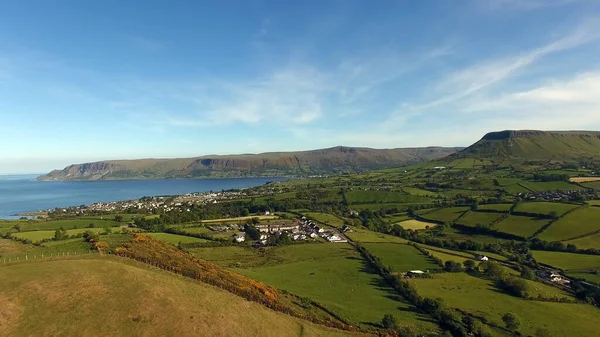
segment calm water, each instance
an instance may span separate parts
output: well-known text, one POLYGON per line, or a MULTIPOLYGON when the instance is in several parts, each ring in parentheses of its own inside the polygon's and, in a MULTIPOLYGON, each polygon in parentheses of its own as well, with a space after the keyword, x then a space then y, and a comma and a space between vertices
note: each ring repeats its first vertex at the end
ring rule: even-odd
POLYGON ((193 179, 171 180, 140 180, 118 181, 35 181, 36 175, 0 175, 0 218, 13 218, 15 214, 52 208, 73 206, 103 201, 102 202, 136 199, 146 196, 171 195, 198 192, 217 191, 258 186, 270 181, 282 181, 286 178, 250 178, 228 179, 193 179))

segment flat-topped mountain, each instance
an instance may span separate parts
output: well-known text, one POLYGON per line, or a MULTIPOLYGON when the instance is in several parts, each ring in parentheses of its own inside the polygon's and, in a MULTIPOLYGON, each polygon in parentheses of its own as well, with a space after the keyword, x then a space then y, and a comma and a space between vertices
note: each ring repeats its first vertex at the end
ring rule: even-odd
POLYGON ((323 175, 351 172, 360 172, 368 170, 391 168, 445 157, 460 150, 460 148, 431 147, 417 148, 377 149, 340 146, 326 149, 294 152, 276 152, 257 154, 223 155, 211 155, 192 158, 164 159, 113 160, 71 165, 61 170, 55 170, 46 175, 40 176, 38 180, 103 180, 181 178, 222 177, 298 176, 323 175))
POLYGON ((581 158, 600 158, 600 132, 596 131, 546 131, 524 130, 508 130, 488 133, 479 141, 454 155, 455 156, 473 156, 497 159, 515 158, 537 160, 569 160, 581 158))

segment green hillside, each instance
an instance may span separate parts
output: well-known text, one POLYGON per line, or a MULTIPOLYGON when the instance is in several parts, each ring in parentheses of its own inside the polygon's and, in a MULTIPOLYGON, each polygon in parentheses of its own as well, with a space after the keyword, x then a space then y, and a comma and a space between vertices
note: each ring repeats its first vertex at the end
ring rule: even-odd
POLYGON ((327 149, 296 152, 277 152, 257 154, 225 155, 215 155, 192 158, 163 159, 114 160, 71 165, 61 170, 55 170, 37 179, 44 180, 103 180, 181 178, 220 177, 295 176, 327 175, 350 172, 360 172, 368 170, 390 168, 441 158, 455 152, 461 148, 443 148, 439 147, 383 149, 358 148, 341 146, 327 149))
POLYGON ((600 132, 594 131, 528 131, 505 131, 488 133, 479 141, 465 149, 455 155, 457 157, 465 156, 467 157, 474 156, 499 160, 510 158, 532 160, 548 160, 553 159, 561 161, 582 158, 600 158, 600 132))

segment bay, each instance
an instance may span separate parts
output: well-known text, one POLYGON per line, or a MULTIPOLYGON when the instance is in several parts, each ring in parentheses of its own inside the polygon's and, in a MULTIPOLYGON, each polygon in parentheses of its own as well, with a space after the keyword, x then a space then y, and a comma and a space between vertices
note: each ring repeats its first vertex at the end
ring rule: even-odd
POLYGON ((0 175, 0 218, 4 219, 19 218, 14 215, 22 213, 62 207, 75 206, 97 202, 105 202, 138 199, 145 196, 174 195, 199 192, 218 191, 232 189, 247 188, 262 185, 270 181, 283 181, 287 178, 244 178, 210 179, 136 180, 110 181, 35 181, 36 175, 0 175))

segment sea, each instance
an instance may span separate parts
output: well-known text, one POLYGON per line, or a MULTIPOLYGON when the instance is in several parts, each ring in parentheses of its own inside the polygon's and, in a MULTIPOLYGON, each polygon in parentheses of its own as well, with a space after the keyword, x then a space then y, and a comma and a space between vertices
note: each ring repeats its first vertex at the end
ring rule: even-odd
POLYGON ((104 181, 36 181, 38 174, 30 174, 26 175, 0 175, 0 219, 12 219, 19 218, 18 214, 62 207, 86 205, 98 202, 106 202, 138 199, 145 196, 154 196, 175 195, 191 193, 255 187, 271 181, 282 181, 287 179, 277 177, 257 178, 195 179, 134 180, 104 181))

